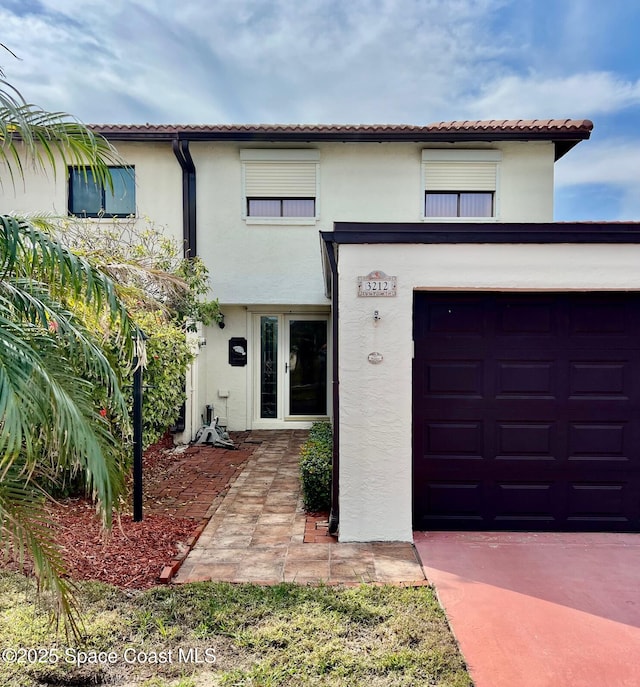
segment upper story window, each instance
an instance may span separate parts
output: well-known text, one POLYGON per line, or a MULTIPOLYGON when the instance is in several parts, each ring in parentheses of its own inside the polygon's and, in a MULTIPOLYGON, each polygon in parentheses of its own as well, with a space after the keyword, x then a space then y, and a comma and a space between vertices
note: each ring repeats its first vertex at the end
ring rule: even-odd
POLYGON ((286 224, 305 223, 314 223, 317 217, 318 177, 319 151, 306 149, 255 149, 241 151, 243 190, 243 216, 248 223, 282 223, 286 224))
POLYGON ((108 167, 112 182, 112 187, 103 185, 95 177, 91 169, 87 168, 69 168, 69 190, 68 209, 70 214, 82 217, 127 217, 136 213, 135 194, 135 171, 133 167, 119 167, 108 167))
POLYGON ((252 217, 315 217, 315 198, 284 198, 280 199, 264 198, 247 198, 247 216, 252 217))
POLYGON ((422 152, 424 185, 424 217, 428 219, 442 219, 463 218, 472 219, 497 217, 497 184, 501 151, 489 150, 455 150, 427 149, 422 152))
POLYGON ((425 191, 425 217, 432 218, 471 217, 493 217, 493 192, 433 192, 425 191))

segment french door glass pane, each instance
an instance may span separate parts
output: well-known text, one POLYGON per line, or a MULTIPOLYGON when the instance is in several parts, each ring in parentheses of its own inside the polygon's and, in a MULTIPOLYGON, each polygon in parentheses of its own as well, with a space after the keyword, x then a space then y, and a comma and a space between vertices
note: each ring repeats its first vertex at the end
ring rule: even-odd
POLYGON ((327 407, 327 324, 326 320, 290 320, 289 329, 289 415, 304 415, 321 416, 326 415, 327 407))
POLYGON ((261 316, 261 358, 260 381, 260 418, 277 418, 277 388, 278 366, 277 362, 278 350, 278 318, 273 316, 261 316))

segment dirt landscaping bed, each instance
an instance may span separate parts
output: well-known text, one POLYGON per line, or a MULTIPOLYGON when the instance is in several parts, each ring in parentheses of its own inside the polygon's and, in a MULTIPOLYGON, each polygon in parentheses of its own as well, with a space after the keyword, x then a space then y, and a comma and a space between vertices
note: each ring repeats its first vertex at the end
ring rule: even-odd
MULTIPOLYGON (((134 523, 129 506, 115 516, 112 531, 104 532, 89 499, 74 497, 50 503, 47 507, 56 541, 60 545, 70 578, 74 580, 95 580, 130 589, 148 589, 161 582, 160 575, 165 567, 171 565, 189 549, 203 523, 215 508, 216 499, 220 499, 240 473, 255 448, 254 444, 246 443, 247 433, 240 433, 233 437, 239 450, 229 450, 207 446, 174 447, 169 435, 146 451, 143 459, 144 489, 143 521, 134 523)), ((15 565, 5 562, 4 567, 15 569, 15 565)))

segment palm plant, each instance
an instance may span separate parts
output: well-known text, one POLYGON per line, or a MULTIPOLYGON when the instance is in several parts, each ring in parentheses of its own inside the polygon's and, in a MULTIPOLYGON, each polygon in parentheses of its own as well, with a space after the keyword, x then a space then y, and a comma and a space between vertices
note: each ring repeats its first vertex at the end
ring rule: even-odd
MULTIPOLYGON (((118 442, 105 419, 93 405, 88 377, 105 386, 113 410, 124 419, 127 415, 126 404, 119 389, 118 376, 103 353, 99 340, 73 312, 73 300, 108 318, 126 353, 131 354, 131 323, 110 279, 86 260, 74 254, 58 240, 23 219, 0 214, 0 537, 21 563, 28 553, 41 588, 54 592, 56 617, 65 620, 67 629, 78 632, 71 587, 65 579, 64 563, 56 548, 47 521, 41 477, 54 476, 69 466, 81 472, 107 527, 122 486, 123 471, 118 442)), ((119 160, 112 146, 68 115, 46 112, 25 102, 20 93, 0 78, 0 161, 9 179, 24 178, 25 164, 33 164, 43 169, 71 165, 89 166, 97 180, 109 184, 108 163, 119 160)))
MULTIPOLYGON (((25 163, 45 171, 51 171, 55 174, 60 165, 64 168, 68 165, 80 167, 88 166, 97 182, 112 189, 112 179, 108 169, 109 164, 122 164, 122 160, 106 139, 96 134, 76 119, 64 112, 48 112, 26 102, 20 92, 4 79, 4 73, 0 68, 0 161, 12 183, 24 177, 25 163)), ((7 48, 0 42, 0 48, 7 48)))

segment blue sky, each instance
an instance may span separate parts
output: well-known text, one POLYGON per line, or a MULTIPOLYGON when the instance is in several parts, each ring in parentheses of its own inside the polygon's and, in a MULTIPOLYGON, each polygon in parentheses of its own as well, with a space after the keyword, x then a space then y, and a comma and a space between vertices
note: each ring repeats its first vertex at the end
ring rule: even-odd
POLYGON ((0 60, 8 80, 30 101, 50 110, 68 112, 89 123, 394 123, 427 124, 440 120, 524 118, 586 118, 594 121, 594 134, 556 164, 556 220, 640 220, 640 2, 634 0, 302 0, 0 0, 0 41, 17 53, 20 61, 5 53, 0 60))

